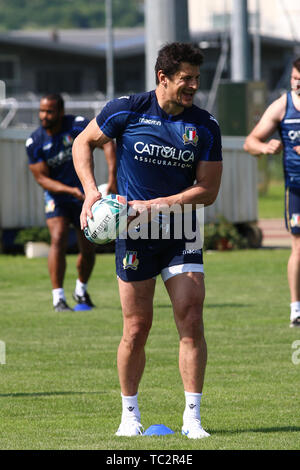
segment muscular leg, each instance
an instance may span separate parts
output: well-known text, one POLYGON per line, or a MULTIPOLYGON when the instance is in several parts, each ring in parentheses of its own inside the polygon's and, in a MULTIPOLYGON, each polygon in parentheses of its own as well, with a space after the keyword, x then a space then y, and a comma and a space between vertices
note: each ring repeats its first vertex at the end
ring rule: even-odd
POLYGON ((68 219, 61 217, 55 217, 47 219, 47 225, 49 229, 51 239, 51 243, 48 258, 48 267, 53 290, 54 289, 63 287, 64 278, 66 266, 66 258, 65 256, 66 252, 69 223, 68 219))
POLYGON ((78 279, 83 283, 87 283, 89 279, 93 269, 95 262, 95 248, 92 243, 87 240, 82 231, 78 228, 76 228, 76 231, 79 248, 79 253, 77 259, 77 265, 76 263, 78 274, 78 279))
POLYGON ((173 307, 176 325, 178 330, 180 339, 179 358, 179 367, 185 391, 187 392, 202 393, 207 357, 207 349, 204 334, 203 317, 202 319, 203 304, 205 295, 204 278, 202 273, 184 273, 175 276, 167 280, 165 284, 171 300, 173 307))
POLYGON ((290 291, 291 301, 292 302, 300 301, 300 235, 292 235, 292 247, 291 252, 288 263, 288 279, 290 291))
POLYGON ((300 324, 300 234, 292 233, 294 231, 298 232, 298 227, 292 228, 293 217, 299 213, 300 205, 300 194, 298 189, 286 188, 285 209, 286 226, 291 232, 291 251, 287 267, 287 272, 290 294, 290 327, 299 326, 300 324))
POLYGON ((153 313, 153 300, 155 285, 155 279, 136 282, 125 282, 119 279, 119 287, 120 297, 123 314, 123 335, 118 350, 118 355, 117 359, 119 378, 122 394, 126 396, 132 396, 137 394, 138 388, 143 372, 145 365, 145 351, 144 349, 152 323, 153 313))

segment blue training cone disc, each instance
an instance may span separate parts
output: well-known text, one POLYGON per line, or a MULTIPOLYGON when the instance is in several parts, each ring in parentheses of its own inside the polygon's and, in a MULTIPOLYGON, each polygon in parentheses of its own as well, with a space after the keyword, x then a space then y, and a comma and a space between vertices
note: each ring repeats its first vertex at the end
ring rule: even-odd
POLYGON ((152 425, 145 431, 143 435, 146 436, 157 435, 161 435, 174 434, 174 431, 162 424, 155 424, 157 425, 152 425))
POLYGON ((86 304, 78 304, 72 309, 75 311, 91 310, 93 308, 86 304))

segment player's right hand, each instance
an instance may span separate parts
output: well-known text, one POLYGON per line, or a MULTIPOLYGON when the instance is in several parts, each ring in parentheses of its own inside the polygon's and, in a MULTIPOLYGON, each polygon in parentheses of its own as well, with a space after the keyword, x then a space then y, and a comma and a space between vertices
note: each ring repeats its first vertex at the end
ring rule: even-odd
POLYGON ((281 152, 283 148, 282 143, 280 140, 276 139, 271 139, 270 141, 264 144, 264 149, 263 153, 266 155, 269 154, 273 155, 277 154, 281 152))
POLYGON ((102 198, 102 194, 96 189, 97 190, 92 190, 88 192, 85 196, 84 202, 83 204, 81 213, 80 218, 81 229, 83 230, 87 225, 87 217, 91 218, 92 219, 93 218, 91 210, 92 205, 98 200, 102 198))

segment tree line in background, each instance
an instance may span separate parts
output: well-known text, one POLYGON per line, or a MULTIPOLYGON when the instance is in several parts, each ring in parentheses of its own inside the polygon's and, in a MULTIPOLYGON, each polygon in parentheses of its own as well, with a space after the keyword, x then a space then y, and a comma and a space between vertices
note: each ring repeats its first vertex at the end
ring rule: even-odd
MULTIPOLYGON (((105 26, 105 0, 15 0, 0 0, 0 31, 18 30, 27 29, 59 29, 82 28, 99 28, 105 26)), ((113 27, 130 27, 143 26, 144 22, 144 0, 112 0, 113 22, 113 27)))

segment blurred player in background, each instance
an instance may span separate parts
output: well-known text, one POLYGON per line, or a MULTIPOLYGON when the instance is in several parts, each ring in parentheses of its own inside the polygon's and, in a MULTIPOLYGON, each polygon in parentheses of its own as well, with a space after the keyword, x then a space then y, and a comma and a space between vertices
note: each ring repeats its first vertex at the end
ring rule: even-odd
MULTIPOLYGON (((182 43, 171 43, 162 48, 157 59, 155 70, 157 88, 152 91, 112 100, 75 140, 73 148, 73 157, 75 168, 83 185, 86 197, 81 216, 81 227, 85 228, 92 204, 101 197, 97 189, 92 169, 93 148, 117 138, 117 172, 118 192, 129 200, 130 209, 138 214, 145 213, 150 215, 152 206, 160 207, 178 205, 183 209, 186 204, 212 204, 217 196, 221 179, 222 167, 221 140, 219 126, 213 116, 192 104, 199 86, 200 68, 203 58, 201 51, 198 46, 182 43)), ((183 416, 182 434, 190 438, 199 439, 210 435, 201 427, 200 408, 207 353, 202 314, 205 295, 202 248, 187 250, 187 239, 183 236, 177 239, 116 239, 116 264, 123 317, 123 334, 118 351, 118 368, 122 399, 122 414, 121 423, 116 434, 120 436, 133 436, 143 433, 137 397, 139 385, 145 365, 145 346, 152 323, 153 313, 153 300, 157 275, 161 274, 173 306, 174 316, 180 339, 179 354, 179 367, 184 387, 186 404, 183 416)))
MULTIPOLYGON (((50 94, 41 98, 39 114, 41 125, 30 137, 25 144, 29 161, 29 167, 36 181, 44 190, 46 222, 50 232, 51 244, 48 259, 48 264, 53 296, 53 304, 55 311, 60 312, 72 310, 67 303, 63 286, 66 267, 66 253, 68 238, 69 227, 72 223, 76 231, 79 250, 77 265, 78 277, 73 295, 76 302, 90 307, 94 306, 87 291, 87 284, 93 269, 95 261, 95 247, 84 236, 80 228, 80 215, 84 198, 82 186, 75 171, 72 158, 72 147, 74 139, 87 125, 89 121, 80 116, 65 115, 63 98, 58 94, 50 94)), ((103 145, 109 171, 109 190, 116 192, 116 162, 115 147, 113 141, 103 145)))
POLYGON ((285 184, 285 221, 287 229, 291 234, 292 240, 292 247, 287 269, 291 303, 290 320, 290 326, 295 327, 300 326, 300 57, 293 62, 291 73, 291 91, 283 95, 269 106, 256 126, 246 139, 244 149, 251 154, 256 156, 269 154, 274 155, 280 153, 283 148, 283 161, 285 184), (277 129, 280 134, 281 140, 271 138, 277 129))

